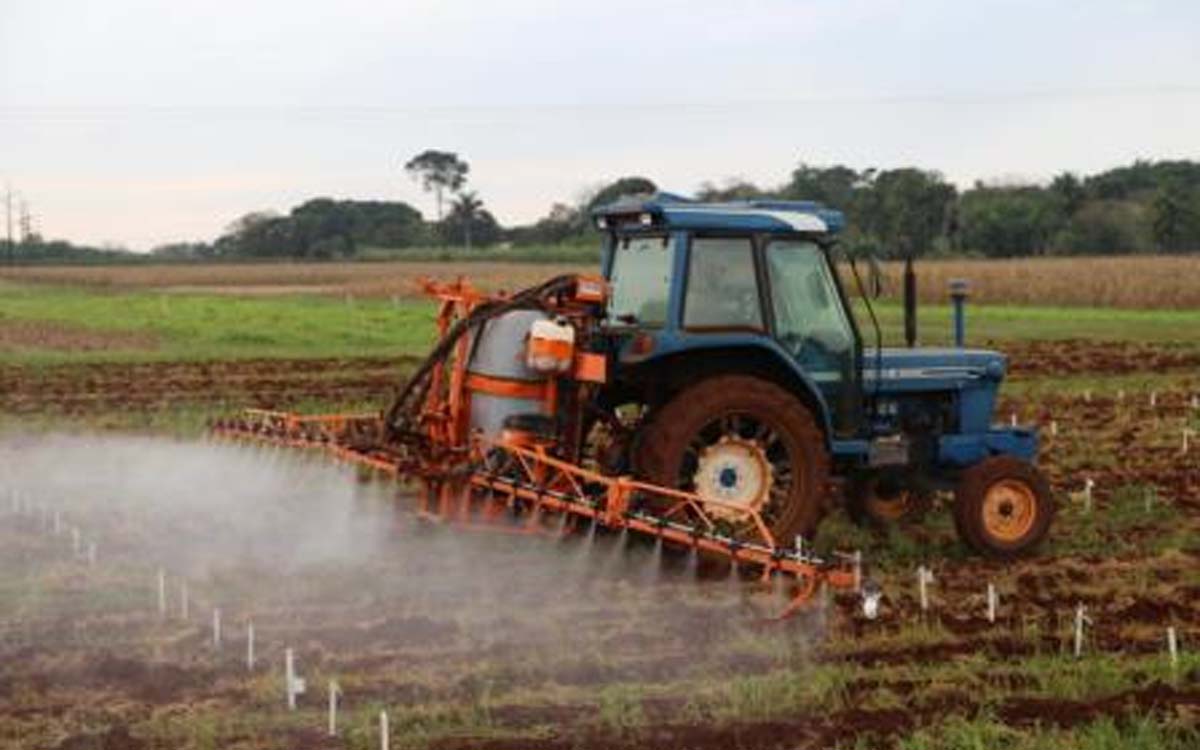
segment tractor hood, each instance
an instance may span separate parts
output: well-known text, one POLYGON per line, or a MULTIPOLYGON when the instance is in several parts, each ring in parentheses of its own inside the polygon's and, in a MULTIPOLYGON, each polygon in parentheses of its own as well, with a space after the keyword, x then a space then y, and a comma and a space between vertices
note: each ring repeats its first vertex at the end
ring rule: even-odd
POLYGON ((1003 379, 1006 369, 1006 357, 999 352, 975 349, 941 348, 885 348, 879 351, 870 348, 863 351, 863 379, 869 386, 874 385, 877 379, 881 391, 902 392, 956 390, 973 387, 987 387, 996 388, 1003 379))

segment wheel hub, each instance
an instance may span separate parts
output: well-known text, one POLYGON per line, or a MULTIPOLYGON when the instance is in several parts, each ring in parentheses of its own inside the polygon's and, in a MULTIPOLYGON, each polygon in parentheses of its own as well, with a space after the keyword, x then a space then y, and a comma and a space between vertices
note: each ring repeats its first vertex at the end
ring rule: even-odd
POLYGON ((1037 515, 1036 500, 1032 489, 1022 482, 1014 480, 1002 480, 989 488, 984 498, 983 511, 985 525, 989 533, 1001 540, 1009 542, 1019 540, 1032 528, 1037 515))
POLYGON ((717 442, 705 448, 700 454, 694 480, 697 493, 703 497, 720 501, 734 507, 710 506, 705 510, 712 516, 719 519, 734 520, 744 517, 744 510, 760 510, 767 503, 773 479, 771 468, 763 450, 756 442, 742 438, 725 435, 717 442))

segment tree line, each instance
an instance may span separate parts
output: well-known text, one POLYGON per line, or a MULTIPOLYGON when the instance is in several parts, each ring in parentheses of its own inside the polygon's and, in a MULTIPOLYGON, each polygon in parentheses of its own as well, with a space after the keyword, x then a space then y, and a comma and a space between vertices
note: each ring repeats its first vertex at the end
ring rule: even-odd
MULTIPOLYGON (((936 171, 911 167, 884 169, 798 164, 784 183, 767 187, 742 180, 704 183, 693 197, 703 201, 763 199, 812 200, 846 212, 847 226, 842 242, 852 250, 889 258, 912 255, 1005 257, 1200 251, 1200 161, 1142 161, 1084 177, 1063 172, 1045 184, 977 183, 961 191, 936 171)), ((427 150, 405 161, 402 171, 435 197, 435 218, 427 220, 417 208, 399 201, 311 199, 283 214, 255 211, 236 220, 215 241, 178 243, 155 248, 154 256, 163 259, 354 258, 365 248, 528 246, 595 243, 591 210, 624 196, 655 193, 660 187, 646 176, 623 177, 593 190, 575 201, 555 203, 544 216, 532 223, 503 228, 476 192, 468 188, 469 164, 454 152, 427 150)), ((120 260, 121 252, 82 247, 34 236, 16 248, 15 256, 24 262, 120 260)))
MULTIPOLYGON (((910 167, 885 170, 799 164, 783 185, 763 186, 742 180, 703 184, 693 197, 703 201, 764 199, 813 200, 844 211, 848 222, 842 242, 854 252, 870 252, 884 258, 918 255, 1003 257, 1200 251, 1200 161, 1138 161, 1133 164, 1082 177, 1064 172, 1046 184, 978 183, 961 191, 935 171, 910 167)), ((406 203, 316 200, 302 204, 285 217, 245 216, 212 246, 216 256, 252 256, 351 257, 361 247, 399 248, 429 245, 487 246, 502 243, 525 246, 594 242, 591 210, 625 195, 652 194, 660 187, 648 177, 632 176, 615 180, 571 203, 555 203, 539 221, 502 228, 475 193, 465 188, 469 166, 454 153, 429 151, 412 158, 404 169, 436 197, 438 218, 431 222, 406 203), (449 196, 449 209, 443 216, 442 205, 449 196)))

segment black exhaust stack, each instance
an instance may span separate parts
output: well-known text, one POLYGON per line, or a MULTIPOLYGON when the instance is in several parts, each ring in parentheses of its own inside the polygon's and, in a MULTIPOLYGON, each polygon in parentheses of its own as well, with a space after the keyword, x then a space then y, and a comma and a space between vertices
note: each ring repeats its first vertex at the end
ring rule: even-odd
POLYGON ((911 348, 915 347, 917 336, 917 283, 913 265, 913 257, 909 254, 905 260, 903 284, 904 327, 906 346, 911 348))

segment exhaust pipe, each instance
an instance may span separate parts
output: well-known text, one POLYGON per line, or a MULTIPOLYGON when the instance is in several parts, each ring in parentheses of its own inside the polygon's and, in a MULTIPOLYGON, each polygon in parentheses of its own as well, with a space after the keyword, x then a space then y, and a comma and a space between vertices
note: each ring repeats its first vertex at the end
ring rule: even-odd
POLYGON ((906 257, 903 282, 903 296, 905 340, 908 348, 915 348, 917 337, 917 284, 916 277, 913 267, 913 259, 910 255, 906 257))
POLYGON ((957 278, 949 281, 949 291, 953 306, 953 328, 955 346, 960 349, 965 347, 965 303, 969 289, 969 280, 957 278))

